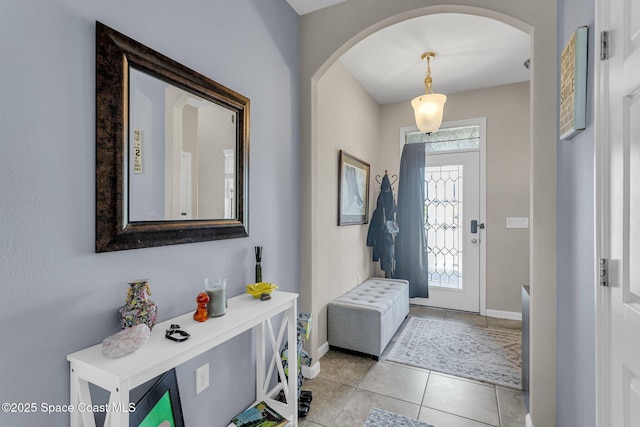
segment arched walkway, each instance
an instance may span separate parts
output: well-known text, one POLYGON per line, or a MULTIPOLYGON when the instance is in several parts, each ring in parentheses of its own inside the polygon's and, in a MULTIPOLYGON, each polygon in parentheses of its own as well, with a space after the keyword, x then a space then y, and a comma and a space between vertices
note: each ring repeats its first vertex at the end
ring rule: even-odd
MULTIPOLYGON (((416 0, 389 3, 385 0, 351 0, 301 17, 300 26, 301 130, 301 299, 302 309, 316 312, 322 308, 314 305, 315 296, 322 291, 315 277, 319 267, 315 264, 317 223, 317 188, 318 182, 316 157, 317 145, 316 109, 318 80, 341 55, 362 39, 384 27, 422 15, 438 13, 464 13, 496 19, 532 34, 531 122, 530 230, 531 234, 530 263, 531 309, 531 370, 536 373, 531 379, 530 409, 535 425, 555 426, 555 326, 556 272, 555 146, 556 140, 556 2, 549 0, 528 4, 487 0, 459 1, 454 4, 424 6, 424 2, 416 0)), ((311 354, 317 359, 319 343, 317 327, 309 342, 311 354)))

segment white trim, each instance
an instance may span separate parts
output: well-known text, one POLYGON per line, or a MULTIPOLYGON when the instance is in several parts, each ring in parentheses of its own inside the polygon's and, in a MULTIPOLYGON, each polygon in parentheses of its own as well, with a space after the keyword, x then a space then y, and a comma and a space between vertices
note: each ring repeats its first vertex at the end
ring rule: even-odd
POLYGON ((312 379, 314 378, 321 372, 320 367, 320 363, 321 362, 317 361, 316 362, 311 365, 312 366, 307 366, 305 365, 301 366, 301 372, 305 379, 312 379))
POLYGON ((403 148, 405 144, 406 138, 406 134, 408 133, 417 132, 420 130, 415 126, 409 126, 407 127, 401 127, 400 130, 400 137, 399 141, 400 143, 399 147, 400 151, 400 154, 399 158, 401 159, 402 158, 402 154, 403 148))
POLYGON ((522 321, 522 313, 518 312, 503 311, 499 310, 487 309, 486 312, 486 316, 496 318, 513 320, 522 321))
POLYGON ((325 342, 319 346, 318 351, 318 359, 322 358, 329 350, 330 349, 328 341, 325 342))
MULTIPOLYGON (((599 285, 600 275, 598 259, 611 256, 604 233, 609 227, 609 217, 606 209, 609 184, 609 171, 607 166, 609 162, 608 141, 609 120, 608 107, 609 61, 595 60, 594 62, 594 196, 594 264, 593 276, 595 284, 595 350, 596 367, 595 383, 596 415, 595 425, 599 427, 606 427, 611 419, 609 399, 610 388, 609 371, 610 364, 608 335, 609 329, 606 300, 608 292, 599 285)), ((597 43, 601 30, 609 30, 609 1, 595 0, 595 36, 597 43)))
MULTIPOLYGON (((486 223, 487 219, 486 204, 487 189, 486 186, 486 124, 486 117, 477 118, 470 121, 480 124, 480 178, 480 213, 479 222, 486 223)), ((486 244, 486 232, 484 229, 480 241, 480 269, 479 273, 480 289, 480 315, 486 315, 486 296, 487 292, 486 275, 486 269, 487 265, 486 258, 487 249, 486 244)))
POLYGON ((324 342, 318 349, 318 360, 310 366, 301 366, 301 370, 302 374, 305 378, 310 379, 314 378, 321 372, 320 363, 319 359, 323 357, 329 350, 329 346, 328 342, 324 342))
POLYGON ((532 422, 530 413, 529 412, 526 416, 525 421, 526 419, 526 427, 534 427, 533 423, 532 422))

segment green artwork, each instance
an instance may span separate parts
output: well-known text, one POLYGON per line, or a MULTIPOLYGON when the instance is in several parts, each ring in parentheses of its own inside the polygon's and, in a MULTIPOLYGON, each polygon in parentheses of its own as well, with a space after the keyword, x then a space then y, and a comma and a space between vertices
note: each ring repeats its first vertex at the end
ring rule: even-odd
POLYGON ((173 412, 169 390, 168 389, 139 425, 139 427, 175 427, 173 412))

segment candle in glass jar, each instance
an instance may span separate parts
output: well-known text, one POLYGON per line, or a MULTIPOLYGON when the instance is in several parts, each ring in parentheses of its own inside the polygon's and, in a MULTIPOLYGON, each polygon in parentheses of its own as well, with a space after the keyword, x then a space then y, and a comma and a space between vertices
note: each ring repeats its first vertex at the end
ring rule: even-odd
POLYGON ((217 317, 226 314, 226 279, 221 279, 217 278, 211 283, 207 280, 205 280, 205 288, 210 300, 207 305, 207 309, 209 317, 217 317))

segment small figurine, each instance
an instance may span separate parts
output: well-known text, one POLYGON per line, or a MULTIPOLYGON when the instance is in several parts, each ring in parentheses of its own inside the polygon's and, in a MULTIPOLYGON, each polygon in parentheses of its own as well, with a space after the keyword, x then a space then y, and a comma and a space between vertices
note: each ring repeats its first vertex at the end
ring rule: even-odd
POLYGON ((206 292, 203 292, 197 295, 196 301, 198 305, 196 311, 193 316, 194 320, 199 321, 197 322, 202 322, 206 321, 209 317, 207 310, 207 303, 209 302, 210 298, 206 292))

